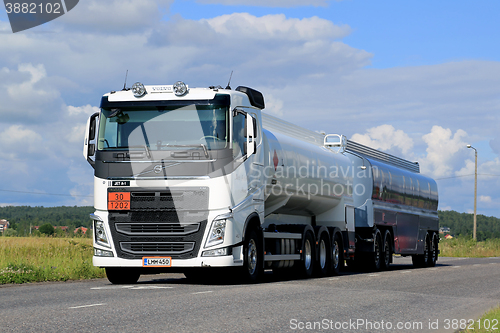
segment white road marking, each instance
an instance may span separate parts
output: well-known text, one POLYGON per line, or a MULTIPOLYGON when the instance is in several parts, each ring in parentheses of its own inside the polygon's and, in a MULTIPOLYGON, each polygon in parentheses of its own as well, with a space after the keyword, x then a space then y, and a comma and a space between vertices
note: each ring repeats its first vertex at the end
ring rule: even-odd
POLYGON ((132 290, 140 290, 157 289, 171 289, 174 287, 166 286, 137 286, 129 289, 132 290))
POLYGON ((462 266, 453 266, 453 268, 460 268, 462 266))
POLYGON ((407 271, 402 271, 399 273, 404 274, 413 272, 409 270, 407 271))
POLYGON ((367 276, 374 277, 379 276, 379 274, 370 274, 367 276))
POLYGON ((341 279, 337 277, 335 278, 328 279, 331 281, 335 281, 341 279))
POLYGON ((141 286, 131 285, 129 286, 114 286, 94 287, 89 289, 94 290, 104 290, 121 289, 138 290, 157 289, 171 289, 174 287, 168 286, 141 286))
POLYGON ((204 292, 199 292, 191 293, 192 295, 201 294, 211 293, 214 291, 202 291, 204 292))
POLYGON ((79 306, 69 307, 69 309, 72 309, 85 308, 99 306, 105 305, 105 303, 101 303, 97 304, 83 305, 79 306))
POLYGON ((131 285, 129 286, 112 286, 94 287, 89 289, 93 290, 97 290, 114 289, 122 289, 133 288, 137 286, 131 285))

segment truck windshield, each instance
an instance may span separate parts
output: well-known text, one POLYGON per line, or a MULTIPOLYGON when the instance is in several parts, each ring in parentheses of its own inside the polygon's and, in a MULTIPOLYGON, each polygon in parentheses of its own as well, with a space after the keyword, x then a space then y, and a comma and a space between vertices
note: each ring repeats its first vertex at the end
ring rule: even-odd
POLYGON ((203 147, 210 150, 225 149, 228 145, 228 135, 229 131, 228 116, 228 107, 217 105, 194 105, 155 108, 143 108, 139 107, 114 109, 102 109, 99 128, 98 145, 98 150, 135 149, 164 150, 181 147, 203 147))

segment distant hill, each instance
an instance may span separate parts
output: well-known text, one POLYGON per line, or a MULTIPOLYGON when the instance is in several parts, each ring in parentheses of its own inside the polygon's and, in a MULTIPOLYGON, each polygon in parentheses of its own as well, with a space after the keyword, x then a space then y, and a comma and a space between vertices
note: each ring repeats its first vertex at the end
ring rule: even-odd
MULTIPOLYGON (((457 236, 472 237, 473 231, 473 214, 465 213, 461 213, 454 211, 439 211, 439 223, 441 227, 450 227, 450 234, 457 236)), ((500 238, 500 219, 495 217, 489 217, 482 215, 477 215, 477 240, 480 241, 490 238, 500 238)))
MULTIPOLYGON (((30 224, 40 226, 46 223, 50 223, 54 226, 67 226, 71 228, 76 228, 81 226, 90 227, 91 221, 89 214, 95 211, 93 207, 70 207, 66 206, 60 207, 40 207, 18 206, 9 206, 5 207, 0 207, 0 219, 6 219, 11 223, 11 227, 17 230, 20 236, 29 232, 30 224)), ((473 227, 473 214, 463 213, 459 213, 455 211, 439 211, 440 227, 450 227, 450 233, 455 236, 472 237, 473 227)), ((482 215, 477 215, 477 240, 483 240, 490 238, 500 238, 500 219, 495 217, 489 217, 482 215)))
POLYGON ((7 219, 10 223, 10 227, 16 230, 18 235, 21 236, 29 234, 30 225, 33 226, 40 226, 46 223, 50 223, 54 226, 68 226, 70 230, 81 226, 89 228, 91 223, 91 220, 89 214, 94 212, 94 207, 71 207, 67 206, 57 207, 41 207, 19 206, 8 206, 6 207, 0 207, 0 219, 7 219))

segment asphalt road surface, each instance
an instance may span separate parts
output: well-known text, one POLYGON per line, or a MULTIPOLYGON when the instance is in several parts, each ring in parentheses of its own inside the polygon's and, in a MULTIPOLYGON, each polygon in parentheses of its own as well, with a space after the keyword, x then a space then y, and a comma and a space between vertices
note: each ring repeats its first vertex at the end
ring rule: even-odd
MULTIPOLYGON (((145 275, 134 285, 116 286, 103 279, 58 283, 41 283, 0 286, 0 332, 237 332, 455 332, 468 320, 478 319, 483 313, 500 303, 500 258, 440 258, 435 268, 413 269, 410 259, 397 257, 390 270, 376 273, 344 272, 341 276, 301 280, 278 280, 271 274, 266 274, 264 282, 254 285, 226 284, 192 284, 181 274, 145 275)), ((500 322, 496 327, 500 333, 500 322)))

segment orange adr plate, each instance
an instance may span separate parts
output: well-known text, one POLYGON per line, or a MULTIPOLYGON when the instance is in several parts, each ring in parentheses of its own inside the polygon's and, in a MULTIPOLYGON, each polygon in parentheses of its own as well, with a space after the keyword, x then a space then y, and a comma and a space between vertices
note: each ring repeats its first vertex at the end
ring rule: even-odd
POLYGON ((109 192, 108 195, 108 210, 130 210, 130 192, 109 192))

